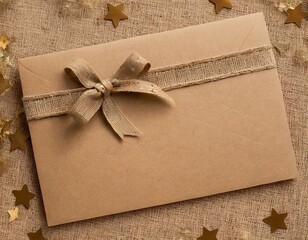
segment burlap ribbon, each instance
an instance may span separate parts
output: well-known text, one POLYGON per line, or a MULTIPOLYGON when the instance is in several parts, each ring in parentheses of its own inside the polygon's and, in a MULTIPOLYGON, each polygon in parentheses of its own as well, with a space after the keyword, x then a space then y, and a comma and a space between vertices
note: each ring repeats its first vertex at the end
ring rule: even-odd
POLYGON ((126 135, 137 136, 141 133, 124 115, 113 101, 111 95, 112 93, 125 92, 131 92, 144 93, 160 97, 170 103, 174 102, 162 91, 167 91, 193 85, 207 83, 237 76, 271 69, 276 67, 273 50, 271 45, 267 45, 239 51, 223 55, 181 64, 170 66, 166 66, 149 71, 150 65, 146 60, 136 54, 132 54, 124 63, 111 79, 101 80, 99 77, 86 61, 79 59, 75 60, 70 66, 66 68, 67 72, 74 75, 85 87, 74 89, 69 89, 32 96, 24 96, 23 100, 26 116, 28 121, 36 120, 69 114, 81 122, 84 123, 88 122, 92 117, 101 107, 108 121, 116 133, 122 138, 126 135), (143 81, 138 78, 142 77, 143 81))
POLYGON ((66 72, 76 77, 86 89, 69 110, 68 114, 83 124, 88 122, 100 108, 101 108, 108 122, 113 129, 122 139, 126 136, 138 136, 143 133, 131 122, 127 118, 118 107, 116 103, 113 100, 111 94, 124 92, 133 93, 141 93, 156 96, 173 105, 174 102, 162 89, 155 84, 137 79, 150 70, 150 63, 146 60, 134 52, 133 54, 128 57, 113 77, 109 79, 102 80, 91 67, 89 63, 82 59, 75 59, 69 66, 65 68, 66 72))

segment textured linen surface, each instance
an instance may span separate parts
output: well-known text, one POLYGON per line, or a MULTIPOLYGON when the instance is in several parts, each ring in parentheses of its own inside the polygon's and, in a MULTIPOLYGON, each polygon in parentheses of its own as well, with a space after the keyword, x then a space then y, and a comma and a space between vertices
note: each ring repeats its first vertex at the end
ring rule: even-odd
MULTIPOLYGON (((283 57, 276 53, 277 64, 282 86, 288 119, 300 177, 296 180, 278 183, 172 204, 79 222, 55 227, 47 228, 37 175, 30 142, 25 153, 17 150, 9 154, 10 143, 7 139, 0 154, 9 160, 9 169, 0 179, 0 240, 28 240, 27 233, 42 227, 45 237, 55 240, 112 239, 172 239, 177 236, 182 228, 189 228, 195 238, 201 235, 203 225, 210 229, 219 228, 218 239, 308 239, 308 89, 308 67, 296 63, 293 57, 294 53, 308 48, 304 38, 308 36, 308 22, 304 19, 301 30, 293 24, 283 25, 286 15, 278 11, 269 0, 233 0, 233 9, 229 11, 224 9, 219 15, 215 14, 213 5, 206 0, 123 0, 129 19, 121 22, 118 28, 114 29, 111 22, 102 21, 97 25, 97 19, 107 13, 106 1, 102 1, 94 10, 86 12, 76 9, 70 12, 59 14, 62 7, 62 0, 13 0, 0 15, 0 23, 1 29, 16 37, 16 41, 10 48, 15 58, 25 57, 107 42, 130 37, 170 30, 182 27, 220 20, 262 11, 265 15, 272 43, 281 42, 292 44, 289 52, 283 57), (31 201, 29 211, 20 205, 20 219, 9 225, 7 210, 14 208, 15 199, 11 191, 15 189, 20 189, 24 183, 28 184, 30 190, 36 194, 36 198, 31 201), (279 212, 289 212, 286 222, 288 231, 279 230, 274 234, 270 234, 270 228, 261 220, 270 215, 271 208, 275 208, 279 212)), ((0 97, 0 110, 2 115, 11 118, 22 96, 17 69, 15 65, 6 73, 15 86, 0 97)), ((303 8, 308 11, 308 1, 304 1, 303 8)), ((27 131, 24 118, 21 125, 27 131)), ((113 5, 120 3, 112 0, 113 5)))

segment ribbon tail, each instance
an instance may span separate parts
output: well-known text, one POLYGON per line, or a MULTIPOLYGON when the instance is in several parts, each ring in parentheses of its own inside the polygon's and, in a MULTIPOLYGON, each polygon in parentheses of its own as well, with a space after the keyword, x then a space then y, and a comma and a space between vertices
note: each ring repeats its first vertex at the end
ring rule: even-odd
POLYGON ((110 96, 106 96, 104 100, 102 107, 103 112, 108 122, 121 139, 123 139, 125 135, 126 136, 138 136, 142 135, 142 133, 134 124, 129 121, 114 102, 110 96))
POLYGON ((103 98, 100 93, 99 93, 95 90, 90 89, 90 90, 85 91, 77 100, 69 111, 68 114, 78 121, 83 124, 87 123, 94 115, 99 109, 102 105, 103 101, 103 98))

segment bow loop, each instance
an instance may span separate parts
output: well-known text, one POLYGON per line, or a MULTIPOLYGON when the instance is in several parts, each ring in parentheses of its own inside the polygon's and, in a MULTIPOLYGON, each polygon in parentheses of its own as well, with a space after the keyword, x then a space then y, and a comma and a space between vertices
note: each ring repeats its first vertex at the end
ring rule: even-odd
POLYGON ((148 72, 151 66, 149 62, 138 54, 137 53, 133 53, 126 59, 114 76, 115 79, 123 80, 139 78, 143 76, 146 72, 148 72))
POLYGON ((161 88, 154 84, 142 80, 136 79, 146 73, 150 68, 150 63, 146 60, 137 54, 135 52, 127 58, 113 77, 114 78, 101 80, 94 70, 93 70, 88 62, 80 58, 73 61, 65 70, 67 73, 72 75, 80 81, 86 89, 69 111, 70 115, 82 123, 87 123, 101 107, 106 118, 109 123, 118 136, 123 139, 125 135, 132 136, 138 136, 142 134, 140 130, 128 120, 118 107, 111 97, 111 93, 130 92, 147 94, 156 96, 164 100, 169 103, 173 103, 173 101, 161 88))
POLYGON ((89 89, 93 88, 96 84, 101 82, 97 74, 94 69, 91 68, 90 64, 86 61, 80 58, 78 58, 73 61, 65 68, 65 72, 74 77, 85 87, 89 89))

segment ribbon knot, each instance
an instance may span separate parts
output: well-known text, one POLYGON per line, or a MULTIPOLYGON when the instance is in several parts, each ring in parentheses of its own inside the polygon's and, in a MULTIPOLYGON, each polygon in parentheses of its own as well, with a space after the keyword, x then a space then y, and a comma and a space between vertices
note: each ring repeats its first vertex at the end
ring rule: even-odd
POLYGON ((107 79, 102 81, 100 82, 102 83, 96 83, 94 86, 94 87, 97 91, 102 93, 105 96, 111 95, 110 94, 113 90, 113 84, 111 80, 107 79))
POLYGON ((73 61, 69 66, 65 68, 66 72, 76 77, 86 89, 83 93, 73 105, 68 114, 83 124, 88 122, 100 108, 101 108, 108 122, 113 129, 119 136, 122 140, 126 136, 139 136, 143 133, 134 125, 127 118, 121 111, 113 100, 110 94, 123 92, 134 93, 142 93, 156 96, 169 103, 174 104, 173 100, 158 86, 152 83, 137 79, 150 70, 150 63, 136 53, 134 53, 127 58, 113 77, 108 79, 101 80, 96 72, 91 67, 89 63, 80 58, 73 61))

